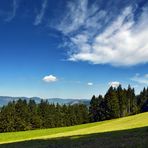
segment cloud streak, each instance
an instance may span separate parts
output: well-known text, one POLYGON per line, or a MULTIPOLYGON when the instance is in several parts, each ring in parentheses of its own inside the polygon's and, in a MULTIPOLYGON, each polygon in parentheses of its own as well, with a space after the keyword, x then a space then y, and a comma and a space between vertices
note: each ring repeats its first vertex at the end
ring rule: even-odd
POLYGON ((12 12, 9 13, 7 18, 4 20, 7 22, 11 22, 9 21, 13 20, 16 15, 17 7, 18 9, 19 5, 18 0, 13 0, 12 7, 12 12))
POLYGON ((143 75, 137 74, 132 78, 131 79, 131 80, 141 84, 145 84, 148 85, 148 74, 143 75))
POLYGON ((69 40, 63 43, 67 45, 68 51, 68 60, 73 61, 84 61, 89 62, 93 64, 109 64, 115 66, 131 66, 144 63, 148 63, 148 18, 147 20, 148 12, 148 8, 143 8, 141 13, 135 22, 135 13, 136 9, 132 6, 126 6, 111 22, 111 18, 107 11, 102 10, 95 4, 88 6, 88 0, 84 0, 80 1, 68 2, 66 14, 62 19, 60 24, 56 26, 56 29, 63 33, 69 40))
POLYGON ((66 13, 66 14, 61 22, 57 27, 57 29, 61 31, 62 33, 66 35, 66 34, 71 33, 74 31, 76 31, 84 22, 86 18, 86 14, 87 10, 86 10, 87 8, 88 0, 80 0, 82 1, 78 1, 68 2, 67 5, 67 9, 68 13, 66 13), (64 27, 67 26, 66 28, 64 27))
POLYGON ((38 25, 41 24, 42 21, 47 7, 48 1, 46 0, 44 0, 42 4, 41 10, 40 11, 37 15, 35 19, 34 25, 38 25))

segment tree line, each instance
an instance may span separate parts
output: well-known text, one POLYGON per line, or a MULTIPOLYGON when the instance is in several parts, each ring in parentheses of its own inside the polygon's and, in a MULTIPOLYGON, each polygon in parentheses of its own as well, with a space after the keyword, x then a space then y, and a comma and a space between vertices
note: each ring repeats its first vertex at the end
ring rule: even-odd
POLYGON ((83 104, 65 105, 53 104, 49 104, 47 100, 43 100, 38 104, 33 100, 28 101, 20 99, 16 101, 9 102, 7 105, 3 106, 0 110, 0 132, 6 132, 23 131, 27 130, 47 128, 60 127, 69 126, 88 123, 90 122, 94 122, 123 117, 139 113, 148 111, 148 88, 144 88, 139 95, 135 95, 135 90, 129 86, 124 90, 120 84, 117 88, 111 86, 108 90, 104 96, 100 95, 98 97, 94 96, 91 99, 89 107, 83 104))
POLYGON ((148 89, 144 88, 143 91, 141 91, 139 95, 135 95, 135 90, 129 85, 127 89, 123 89, 121 85, 120 85, 116 88, 111 86, 108 90, 104 97, 101 95, 97 96, 99 97, 93 96, 90 102, 89 112, 90 122, 94 122, 106 120, 111 119, 133 115, 139 113, 148 111, 148 89))
POLYGON ((83 124, 88 122, 88 107, 82 104, 69 105, 49 104, 47 100, 42 100, 38 105, 34 100, 30 100, 28 103, 26 100, 19 99, 18 101, 9 102, 8 105, 2 107, 0 113, 0 132, 6 132, 23 131, 35 129, 50 128, 57 127, 70 126, 79 124, 83 124))

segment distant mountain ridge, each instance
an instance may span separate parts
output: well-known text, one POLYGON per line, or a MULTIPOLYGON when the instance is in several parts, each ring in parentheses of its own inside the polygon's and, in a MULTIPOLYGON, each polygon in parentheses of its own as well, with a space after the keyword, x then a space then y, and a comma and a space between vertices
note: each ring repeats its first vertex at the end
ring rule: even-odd
MULTIPOLYGON (((90 100, 88 99, 70 99, 54 98, 48 98, 43 100, 48 100, 48 102, 52 104, 52 103, 57 104, 57 103, 62 105, 63 104, 69 105, 78 104, 84 104, 88 106, 90 102, 90 100)), ((15 101, 19 99, 24 99, 28 101, 31 99, 35 100, 36 103, 39 103, 40 102, 42 98, 38 97, 29 97, 31 98, 27 97, 18 97, 4 96, 0 96, 0 106, 2 106, 8 104, 8 102, 15 100, 13 101, 15 101)))

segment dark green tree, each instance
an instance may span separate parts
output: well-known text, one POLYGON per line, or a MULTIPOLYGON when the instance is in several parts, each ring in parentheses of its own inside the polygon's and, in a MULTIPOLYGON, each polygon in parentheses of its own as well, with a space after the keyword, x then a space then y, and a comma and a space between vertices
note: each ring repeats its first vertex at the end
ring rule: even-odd
POLYGON ((127 91, 127 96, 126 94, 127 99, 128 113, 129 115, 136 114, 138 112, 137 103, 136 99, 135 92, 134 88, 130 88, 132 87, 129 85, 127 91))
POLYGON ((139 110, 141 111, 139 112, 143 112, 148 111, 148 88, 146 89, 145 87, 141 93, 140 91, 140 94, 137 98, 137 102, 139 110))
POLYGON ((29 119, 30 129, 34 129, 41 128, 41 123, 42 123, 39 114, 38 116, 37 106, 36 102, 33 100, 29 100, 28 107, 29 116, 28 117, 29 119))
POLYGON ((120 113, 119 102, 118 97, 116 91, 116 89, 111 86, 105 95, 104 99, 105 99, 106 108, 107 112, 106 118, 109 119, 116 118, 120 117, 120 113))
POLYGON ((89 112, 90 120, 91 122, 95 122, 100 121, 100 111, 99 113, 100 109, 99 107, 101 106, 99 106, 101 101, 101 100, 98 99, 100 98, 93 96, 90 102, 89 112))
POLYGON ((119 103, 120 115, 120 117, 123 117, 128 115, 127 106, 128 102, 127 104, 126 91, 124 88, 123 90, 121 85, 119 85, 117 89, 117 95, 119 103))

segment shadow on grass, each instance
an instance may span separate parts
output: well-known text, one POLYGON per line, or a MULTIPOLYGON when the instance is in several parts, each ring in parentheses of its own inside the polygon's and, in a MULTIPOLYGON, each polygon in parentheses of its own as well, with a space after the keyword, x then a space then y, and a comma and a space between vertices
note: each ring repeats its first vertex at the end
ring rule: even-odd
POLYGON ((19 142, 6 144, 2 144, 1 143, 0 148, 148 148, 148 125, 147 127, 131 129, 129 130, 116 131, 101 133, 85 135, 82 136, 80 135, 75 136, 58 138, 50 139, 42 139, 26 141, 19 142))

